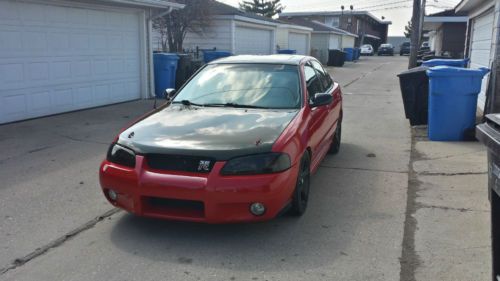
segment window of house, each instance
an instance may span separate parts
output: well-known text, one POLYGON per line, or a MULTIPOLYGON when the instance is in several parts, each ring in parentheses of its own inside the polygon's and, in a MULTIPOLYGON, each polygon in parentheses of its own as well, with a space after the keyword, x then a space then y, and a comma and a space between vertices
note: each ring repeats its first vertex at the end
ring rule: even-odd
POLYGON ((326 16, 325 19, 325 24, 329 26, 338 27, 339 25, 339 17, 337 16, 326 16))

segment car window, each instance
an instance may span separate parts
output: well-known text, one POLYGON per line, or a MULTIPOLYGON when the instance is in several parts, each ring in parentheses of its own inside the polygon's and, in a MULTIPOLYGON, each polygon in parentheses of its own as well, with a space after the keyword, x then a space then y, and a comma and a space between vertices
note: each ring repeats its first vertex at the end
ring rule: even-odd
POLYGON ((271 64, 212 64, 208 65, 195 76, 178 94, 175 98, 173 102, 180 102, 183 100, 188 100, 193 103, 206 105, 211 104, 226 104, 231 103, 241 105, 254 106, 270 108, 300 108, 301 104, 301 97, 299 83, 298 67, 293 65, 271 64))
POLYGON ((322 84, 323 90, 324 91, 330 88, 333 84, 333 82, 330 76, 322 66, 320 63, 314 60, 311 60, 311 63, 313 67, 317 72, 319 75, 320 80, 322 84))
POLYGON ((317 93, 321 93, 323 92, 321 83, 317 74, 313 67, 309 65, 305 65, 304 68, 305 78, 307 86, 308 96, 309 100, 310 99, 317 93))

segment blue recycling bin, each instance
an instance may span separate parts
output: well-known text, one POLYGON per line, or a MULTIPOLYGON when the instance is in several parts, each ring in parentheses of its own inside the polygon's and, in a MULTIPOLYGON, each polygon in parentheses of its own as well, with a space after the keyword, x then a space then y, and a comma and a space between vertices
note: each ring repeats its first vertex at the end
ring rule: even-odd
POLYGON ((206 50, 202 50, 203 54, 204 62, 207 63, 209 62, 220 58, 227 57, 232 55, 231 52, 225 51, 218 51, 206 50))
POLYGON ((352 48, 345 48, 343 49, 346 54, 345 60, 348 61, 353 61, 354 59, 354 49, 352 48))
POLYGON ((490 70, 486 68, 473 69, 445 66, 437 66, 427 70, 427 75, 429 78, 429 98, 428 121, 428 136, 430 140, 437 141, 457 141, 464 140, 468 130, 474 130, 475 124, 477 101, 478 94, 481 90, 482 79, 490 70))
POLYGON ((278 52, 276 53, 281 54, 296 54, 296 50, 292 49, 281 49, 276 51, 278 52))
POLYGON ((467 59, 432 59, 427 61, 423 61, 421 65, 429 67, 440 66, 447 66, 460 67, 465 68, 469 62, 469 58, 465 58, 467 59))
POLYGON ((169 53, 153 53, 154 74, 155 88, 155 93, 156 97, 163 98, 164 90, 170 88, 175 88, 176 74, 179 57, 177 54, 169 53))
POLYGON ((354 48, 353 51, 353 60, 358 60, 360 56, 360 49, 358 48, 354 48))

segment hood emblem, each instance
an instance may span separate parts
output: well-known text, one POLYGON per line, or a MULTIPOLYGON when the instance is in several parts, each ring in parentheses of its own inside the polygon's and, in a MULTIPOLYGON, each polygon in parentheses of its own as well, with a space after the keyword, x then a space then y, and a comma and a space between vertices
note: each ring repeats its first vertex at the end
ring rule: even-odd
POLYGON ((210 167, 211 161, 207 160, 200 160, 199 163, 198 167, 198 171, 208 172, 210 167))
POLYGON ((134 137, 135 133, 133 132, 131 132, 128 136, 129 139, 133 137, 134 137))

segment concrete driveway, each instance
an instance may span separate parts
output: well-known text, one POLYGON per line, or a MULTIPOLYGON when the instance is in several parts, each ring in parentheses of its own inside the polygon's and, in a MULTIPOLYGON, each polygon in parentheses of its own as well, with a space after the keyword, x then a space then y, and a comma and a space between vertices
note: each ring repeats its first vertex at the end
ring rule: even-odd
POLYGON ((411 134, 404 116, 396 74, 405 69, 408 58, 363 57, 360 62, 331 70, 335 79, 344 86, 345 101, 342 145, 340 155, 327 157, 313 179, 309 209, 300 219, 285 216, 269 222, 256 224, 210 225, 172 222, 138 218, 120 211, 115 213, 100 193, 97 177, 98 164, 105 154, 108 145, 121 126, 152 107, 150 102, 140 101, 8 125, 0 127, 0 145, 6 153, 0 155, 0 213, 2 217, 0 226, 0 279, 11 280, 400 280, 401 269, 400 264, 406 210, 411 134))
POLYGON ((106 150, 119 130, 137 117, 152 109, 152 101, 138 101, 43 118, 0 126, 0 146, 2 150, 0 157, 0 269, 43 246, 59 238, 112 208, 100 194, 98 186, 98 169, 100 161, 105 157, 106 150))

